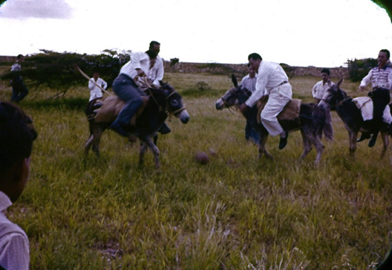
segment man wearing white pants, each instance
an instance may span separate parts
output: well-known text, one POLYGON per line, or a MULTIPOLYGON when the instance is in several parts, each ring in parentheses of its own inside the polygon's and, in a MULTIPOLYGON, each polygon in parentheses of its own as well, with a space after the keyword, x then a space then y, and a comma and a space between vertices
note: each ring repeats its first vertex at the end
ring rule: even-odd
POLYGON ((257 82, 256 83, 256 89, 245 103, 240 106, 240 110, 244 113, 248 109, 252 107, 261 98, 265 96, 270 96, 261 114, 261 121, 263 125, 272 137, 280 134, 280 138, 279 149, 283 149, 287 143, 288 132, 284 131, 277 119, 278 114, 282 111, 285 106, 292 98, 292 88, 288 81, 288 76, 280 65, 276 63, 263 61, 260 55, 256 53, 252 53, 248 57, 249 64, 252 69, 256 71, 257 82))

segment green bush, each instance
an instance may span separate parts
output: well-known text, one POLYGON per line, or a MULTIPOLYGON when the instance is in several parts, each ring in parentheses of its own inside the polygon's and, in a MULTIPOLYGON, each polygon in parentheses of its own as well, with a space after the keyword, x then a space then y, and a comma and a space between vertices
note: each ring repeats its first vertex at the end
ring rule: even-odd
POLYGON ((347 63, 349 71, 349 78, 354 82, 360 81, 361 80, 367 75, 371 68, 377 66, 377 59, 369 58, 365 59, 360 59, 348 60, 347 63))

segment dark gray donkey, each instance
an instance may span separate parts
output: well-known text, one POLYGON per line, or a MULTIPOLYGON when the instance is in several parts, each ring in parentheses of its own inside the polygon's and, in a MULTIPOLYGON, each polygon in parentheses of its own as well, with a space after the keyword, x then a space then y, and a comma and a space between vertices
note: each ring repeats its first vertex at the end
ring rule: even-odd
MULTIPOLYGON (((343 80, 342 78, 338 83, 332 86, 324 95, 318 106, 322 108, 328 108, 335 107, 338 115, 340 117, 349 133, 349 151, 353 157, 356 150, 357 136, 359 132, 365 132, 369 131, 364 127, 364 121, 360 111, 355 104, 352 99, 348 96, 344 90, 340 89, 340 86, 343 80)), ((389 144, 388 135, 388 130, 386 130, 387 124, 383 125, 385 126, 380 127, 383 144, 383 149, 381 154, 381 158, 384 157, 389 144)), ((388 105, 391 107, 391 104, 388 105)))
MULTIPOLYGON (((148 148, 153 152, 156 168, 160 168, 159 153, 159 149, 153 141, 152 138, 154 138, 165 121, 169 114, 179 118, 182 123, 186 124, 189 120, 189 115, 183 103, 182 98, 170 85, 162 83, 159 89, 152 88, 148 90, 149 98, 145 107, 141 114, 136 119, 136 125, 132 127, 128 126, 126 131, 140 139, 141 145, 139 156, 139 165, 143 164, 144 156, 148 148)), ((109 121, 103 122, 98 122, 94 116, 89 118, 90 135, 85 146, 85 154, 87 155, 89 150, 91 147, 96 154, 99 155, 99 146, 102 134, 104 130, 110 128, 111 123, 115 118, 109 121)), ((86 113, 87 115, 96 114, 97 106, 90 106, 86 113)), ((108 97, 98 107, 105 105, 105 101, 109 101, 108 97)))
MULTIPOLYGON (((331 119, 325 115, 330 111, 325 111, 313 103, 301 103, 300 107, 299 120, 291 120, 279 121, 284 130, 289 132, 299 130, 301 131, 303 142, 303 146, 304 150, 301 156, 301 160, 305 158, 312 148, 312 144, 315 146, 317 153, 315 164, 319 164, 324 147, 320 139, 323 132, 327 140, 333 140, 333 131, 331 127, 331 122, 327 123, 325 119, 331 119), (330 128, 326 129, 327 124, 330 128)), ((249 90, 239 85, 235 76, 232 76, 232 80, 234 87, 226 92, 216 103, 216 109, 220 110, 234 106, 238 106, 244 103, 252 94, 249 90)), ((254 129, 258 132, 260 137, 259 144, 259 158, 261 158, 263 154, 268 158, 273 158, 266 149, 266 143, 269 134, 262 124, 257 122, 258 110, 257 105, 255 105, 243 115, 251 124, 254 129)))

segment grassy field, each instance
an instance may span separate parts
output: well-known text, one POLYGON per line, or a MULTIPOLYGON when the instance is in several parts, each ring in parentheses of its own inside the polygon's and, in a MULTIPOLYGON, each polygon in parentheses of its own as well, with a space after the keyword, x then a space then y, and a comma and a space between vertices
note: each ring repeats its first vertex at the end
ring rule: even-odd
MULTIPOLYGON (((385 159, 380 160, 381 139, 374 148, 368 148, 366 142, 359 144, 355 159, 349 158, 347 130, 333 111, 334 142, 324 142, 325 150, 319 167, 314 167, 315 149, 301 162, 297 161, 303 149, 299 132, 291 133, 285 150, 278 150, 279 137, 270 137, 268 147, 275 160, 257 159, 257 147, 245 141, 244 134, 245 119, 237 112, 215 111, 215 102, 231 85, 229 76, 170 73, 165 78, 182 94, 192 120, 184 126, 175 117, 168 123, 173 132, 159 138, 158 146, 161 151, 161 171, 155 171, 151 152, 146 155, 144 168, 138 168, 138 146, 107 130, 101 144, 101 159, 96 158, 92 153, 84 158, 84 143, 88 136, 87 124, 83 111, 90 95, 86 87, 70 89, 63 99, 47 99, 57 93, 53 90, 41 89, 30 93, 20 105, 33 118, 39 137, 35 143, 32 159, 31 177, 23 196, 10 208, 9 217, 25 230, 30 240, 31 258, 31 269, 374 269, 377 262, 382 260, 390 245, 392 217, 391 154, 389 150, 385 159), (210 163, 201 166, 193 160, 197 150, 210 153, 210 163), (197 82, 206 82, 211 90, 201 90, 196 88, 197 82)), ((311 88, 319 78, 300 77, 292 79, 294 97, 311 102, 311 88)), ((351 96, 365 95, 356 91, 358 84, 345 81, 342 86, 351 96)), ((0 86, 0 100, 10 100, 11 88, 3 82, 0 86)))

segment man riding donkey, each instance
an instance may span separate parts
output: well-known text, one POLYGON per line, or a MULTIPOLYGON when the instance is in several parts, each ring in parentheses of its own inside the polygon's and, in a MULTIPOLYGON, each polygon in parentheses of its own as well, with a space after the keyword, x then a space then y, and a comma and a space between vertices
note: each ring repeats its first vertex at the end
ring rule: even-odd
MULTIPOLYGON (((372 68, 366 77, 364 77, 359 86, 359 91, 366 90, 366 86, 371 83, 373 90, 367 95, 372 98, 373 104, 373 119, 371 120, 364 121, 364 126, 367 130, 367 132, 363 132, 361 136, 357 141, 358 142, 371 138, 369 142, 369 148, 374 146, 379 132, 383 125, 383 119, 384 111, 389 103, 390 101, 390 91, 392 87, 392 68, 388 64, 390 57, 390 52, 385 49, 381 49, 378 55, 378 67, 372 68)), ((390 125, 387 128, 391 129, 390 125)), ((385 124, 389 124, 389 122, 385 124)))
POLYGON ((269 97, 260 117, 263 125, 271 136, 275 136, 280 134, 280 138, 279 149, 283 149, 287 143, 288 132, 283 130, 277 119, 278 114, 282 111, 285 106, 292 98, 292 87, 288 81, 288 77, 283 69, 279 64, 271 62, 263 61, 261 56, 256 53, 252 53, 248 57, 250 68, 256 71, 257 77, 256 86, 255 90, 246 102, 239 107, 240 111, 245 114, 251 107, 259 101, 262 97, 267 96, 269 97))
MULTIPOLYGON (((125 129, 125 127, 129 127, 131 119, 142 105, 143 101, 142 96, 146 96, 140 86, 139 78, 146 77, 151 82, 153 87, 159 87, 159 83, 163 78, 163 61, 158 55, 160 51, 160 42, 152 41, 149 46, 149 50, 145 52, 139 52, 131 53, 131 60, 121 68, 120 73, 113 83, 112 87, 115 94, 126 104, 120 112, 117 118, 111 125, 111 129, 123 136, 130 137, 130 135, 125 129)), ((165 123, 158 132, 164 134, 169 133, 170 130, 165 123)))

